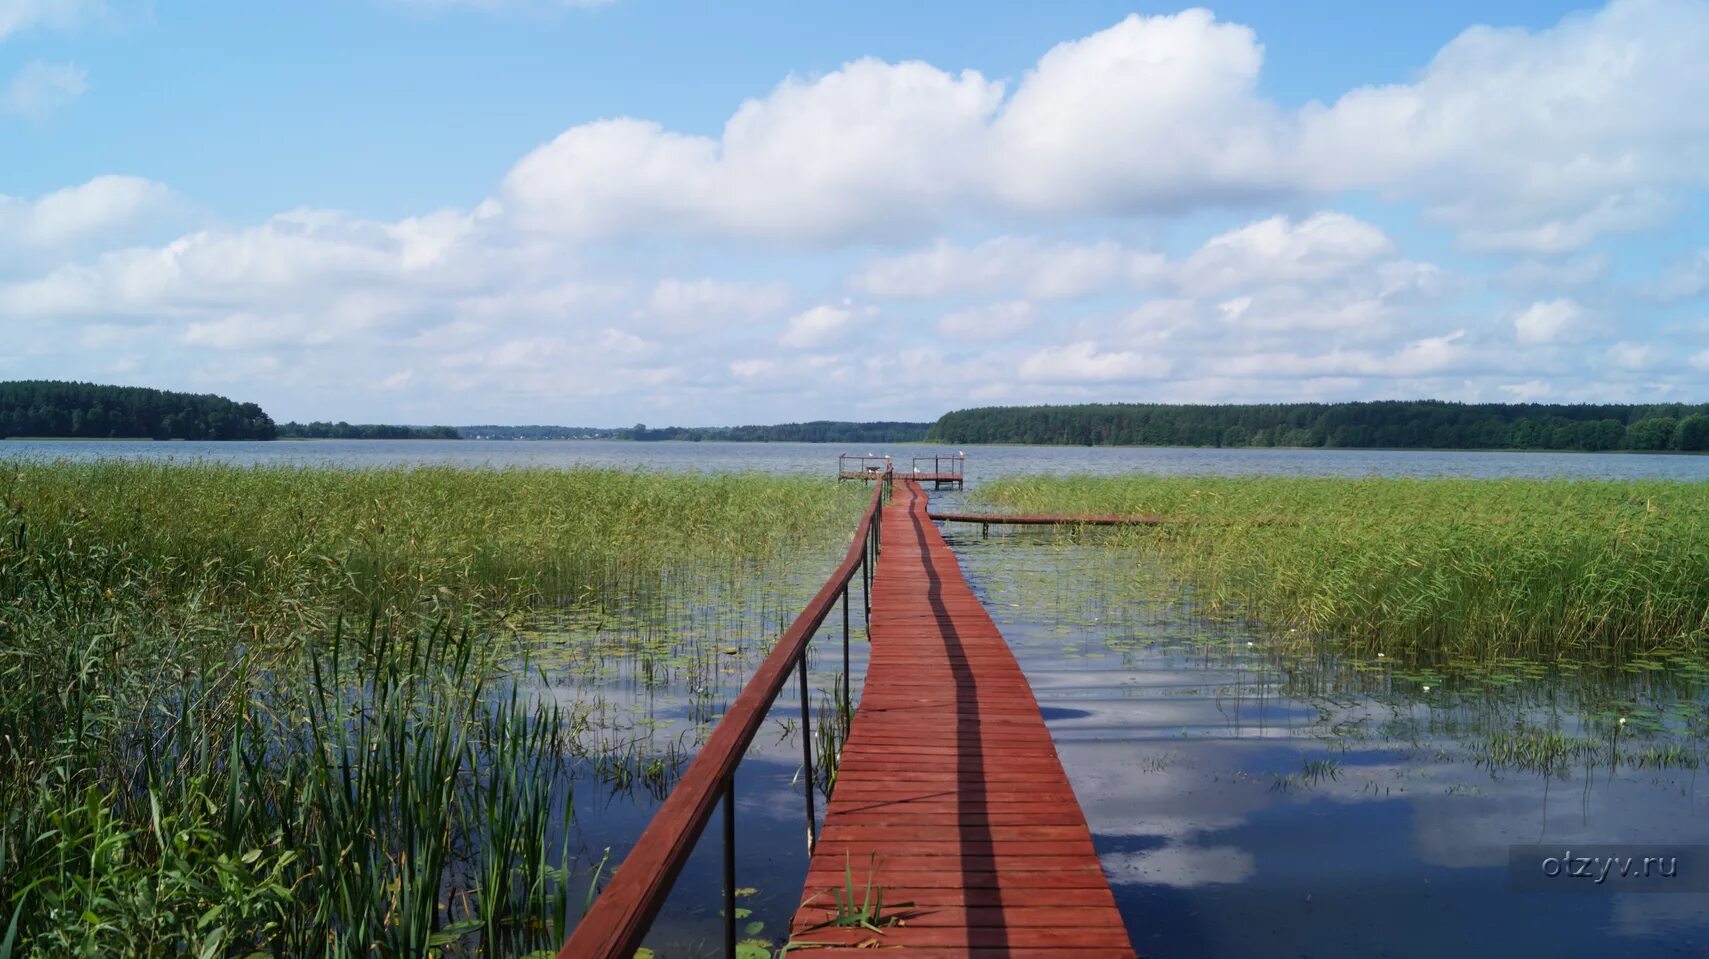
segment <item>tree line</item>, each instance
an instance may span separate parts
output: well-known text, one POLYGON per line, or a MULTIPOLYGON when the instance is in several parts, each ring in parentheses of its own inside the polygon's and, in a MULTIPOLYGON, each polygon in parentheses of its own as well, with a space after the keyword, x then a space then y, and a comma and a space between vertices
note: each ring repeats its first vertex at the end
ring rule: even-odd
POLYGON ((288 422, 278 427, 278 439, 448 439, 453 440, 462 438, 458 429, 447 426, 418 426, 367 424, 352 424, 341 421, 335 423, 320 421, 307 423, 288 422))
POLYGON ((975 408, 946 414, 929 430, 927 440, 961 444, 1119 445, 1221 447, 1318 447, 1327 448, 1696 451, 1709 450, 1709 404, 1469 404, 1441 401, 1368 401, 1333 403, 1190 405, 1166 404, 1098 404, 975 408))
POLYGON ((794 442, 831 443, 882 443, 923 441, 933 424, 922 422, 879 421, 875 422, 813 421, 802 423, 724 427, 679 427, 649 428, 643 424, 613 431, 614 438, 642 441, 684 440, 691 441, 794 442))
POLYGON ((200 440, 273 440, 278 433, 275 423, 256 403, 239 403, 218 395, 172 392, 140 387, 108 386, 89 383, 32 380, 0 382, 0 437, 56 437, 90 439, 133 438, 200 440))

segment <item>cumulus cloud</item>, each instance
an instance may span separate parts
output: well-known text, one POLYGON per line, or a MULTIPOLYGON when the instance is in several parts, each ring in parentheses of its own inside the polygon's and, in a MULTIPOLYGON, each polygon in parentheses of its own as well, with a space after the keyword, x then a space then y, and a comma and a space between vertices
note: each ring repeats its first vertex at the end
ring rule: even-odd
POLYGON ((1019 374, 1023 380, 1042 383, 1100 383, 1154 379, 1169 375, 1171 362, 1164 358, 1151 356, 1135 351, 1102 351, 1092 341, 1079 341, 1060 347, 1051 347, 1040 350, 1025 358, 1019 366, 1019 374))
POLYGON ((1610 346, 1607 352, 1608 361, 1617 368, 1634 371, 1643 369, 1650 365, 1654 357, 1654 350, 1649 344, 1630 342, 1620 342, 1610 346))
POLYGON ((807 349, 821 347, 837 340, 846 334, 855 315, 853 310, 843 307, 820 305, 808 309, 789 318, 785 331, 779 342, 783 346, 794 349, 807 349))
POLYGON ((1035 237, 1003 236, 967 248, 941 240, 924 249, 867 263, 851 280, 852 287, 871 296, 898 299, 926 299, 962 294, 986 295, 1017 291, 1032 299, 1049 300, 1090 295, 1128 284, 1146 285, 1160 273, 1164 260, 1160 254, 1128 250, 1111 240, 1085 244, 1045 241, 1035 237))
POLYGON ((1331 103, 1284 111, 1257 93, 1263 51, 1251 30, 1196 9, 1172 16, 1131 16, 1104 31, 1051 48, 1013 87, 970 70, 952 73, 926 63, 858 60, 817 78, 790 78, 765 96, 744 102, 716 138, 675 132, 641 119, 617 118, 576 126, 522 160, 505 180, 503 199, 519 223, 581 237, 674 232, 826 242, 903 235, 933 228, 952 213, 973 211, 1035 217, 1154 213, 1369 188, 1423 203, 1430 217, 1459 229, 1468 247, 1553 254, 1581 248, 1601 234, 1643 229, 1672 214, 1680 191, 1709 184, 1709 119, 1673 106, 1709 96, 1709 62, 1699 55, 1697 39, 1709 32, 1709 5, 1699 0, 1615 0, 1606 9, 1539 31, 1472 27, 1444 48, 1414 82, 1353 90, 1331 103))
POLYGON ((1381 229, 1345 214, 1330 212, 1316 214, 1296 223, 1283 216, 1271 217, 1211 238, 1179 267, 1178 284, 1189 293, 1214 293, 1261 283, 1319 282, 1345 275, 1349 270, 1370 264, 1395 253, 1394 243, 1381 229))
POLYGON ((952 312, 939 319, 938 329, 947 337, 964 340, 998 340, 1010 337, 1031 325, 1037 313, 1031 303, 1023 301, 1008 301, 952 312))
POLYGON ((96 0, 0 0, 0 42, 15 33, 34 28, 68 28, 98 14, 103 6, 96 0))
POLYGON ((1535 302, 1514 317, 1515 335, 1519 342, 1527 344, 1546 344, 1578 336, 1585 312, 1575 301, 1566 298, 1535 302))
POLYGON ((1677 108, 1709 97, 1709 63, 1701 55, 1701 38, 1709 33, 1709 5, 1696 0, 1614 0, 1595 14, 1570 16, 1554 27, 1538 31, 1473 26, 1443 48, 1415 82, 1354 90, 1327 107, 1312 106, 1301 114, 1299 158, 1319 190, 1373 188, 1426 202, 1431 216, 1461 229, 1473 247, 1548 252, 1576 249, 1601 232, 1640 229, 1667 213, 1669 192, 1709 183, 1709 117, 1702 111, 1677 108))
POLYGON ((0 96, 0 102, 7 112, 20 116, 39 117, 62 107, 81 96, 87 89, 87 73, 74 63, 49 63, 37 60, 26 64, 7 84, 0 96))
POLYGON ((931 221, 963 181, 963 165, 1001 96, 1001 86, 970 70, 954 76, 919 61, 893 65, 864 58, 811 82, 791 77, 764 98, 746 101, 729 120, 719 140, 668 131, 653 123, 623 117, 574 127, 521 160, 504 180, 502 194, 520 225, 580 236, 669 232, 825 240, 860 233, 886 234, 931 221))
POLYGON ((725 322, 750 323, 776 315, 788 306, 791 296, 789 285, 782 283, 752 283, 721 281, 711 279, 685 280, 667 278, 657 281, 648 296, 646 306, 638 315, 644 319, 657 320, 668 328, 678 330, 700 328, 710 323, 725 322))
POLYGON ((0 195, 0 252, 16 260, 66 253, 90 242, 111 242, 134 228, 165 218, 180 206, 176 195, 164 185, 140 177, 108 175, 95 178, 80 185, 64 188, 32 199, 0 195))
MULTIPOLYGON (((1584 397, 1598 371, 1644 371, 1645 389, 1692 389, 1686 369, 1620 298, 1600 237, 1653 227, 1689 204, 1705 183, 1709 119, 1657 104, 1698 102, 1709 72, 1682 37, 1707 33, 1703 0, 1621 0, 1545 30, 1467 30, 1410 80, 1291 110, 1262 97, 1259 37, 1202 11, 1133 18, 1044 51, 1032 68, 1006 79, 914 61, 855 60, 823 75, 793 76, 741 105, 709 136, 626 116, 578 124, 520 159, 481 205, 383 222, 339 211, 295 210, 249 225, 213 225, 145 246, 140 231, 180 205, 165 186, 134 177, 104 177, 38 198, 0 197, 0 319, 17 350, 139 372, 188 369, 203 382, 266 382, 292 395, 342 395, 329 384, 350 380, 397 403, 454 403, 460 417, 507 419, 560 398, 622 402, 621 423, 652 409, 686 411, 679 419, 750 418, 750 397, 792 389, 791 416, 921 417, 954 404, 1079 399, 1329 399, 1375 395, 1584 397), (1363 219, 1335 209, 1355 189, 1397 202, 1456 233, 1455 273, 1409 257, 1410 232, 1382 213, 1363 219), (1487 305, 1490 284, 1521 291, 1514 307, 1487 305), (1625 326, 1612 336, 1599 318, 1620 315, 1625 326)), ((1709 259, 1695 253, 1637 292, 1676 302, 1709 290, 1709 259)))
MULTIPOLYGON (((472 279, 473 257, 458 256, 458 247, 470 241, 478 221, 452 211, 390 223, 361 220, 338 212, 305 210, 277 216, 259 226, 235 231, 211 230, 189 234, 165 246, 128 248, 104 254, 92 264, 61 266, 39 279, 0 286, 0 310, 14 315, 45 316, 181 314, 199 309, 240 308, 283 299, 321 305, 355 291, 386 289, 389 294, 422 299, 472 279)), ((85 205, 67 200, 72 209, 104 211, 111 208, 98 203, 85 205)), ((87 228, 103 219, 93 214, 83 221, 87 228)))

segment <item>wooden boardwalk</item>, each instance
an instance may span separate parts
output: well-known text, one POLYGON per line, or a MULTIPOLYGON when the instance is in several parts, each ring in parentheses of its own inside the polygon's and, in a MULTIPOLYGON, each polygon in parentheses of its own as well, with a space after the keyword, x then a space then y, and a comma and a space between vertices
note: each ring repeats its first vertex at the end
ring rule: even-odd
POLYGON ((919 484, 900 476, 894 500, 882 513, 882 553, 873 584, 870 664, 793 929, 792 955, 821 955, 849 948, 905 949, 912 957, 1131 957, 1135 954, 1096 856, 1087 824, 1062 768, 1030 687, 994 623, 964 580, 956 560, 927 514, 925 494, 919 484), (881 931, 814 926, 831 918, 848 869, 860 892, 870 878, 884 890, 887 914, 901 919, 881 931))

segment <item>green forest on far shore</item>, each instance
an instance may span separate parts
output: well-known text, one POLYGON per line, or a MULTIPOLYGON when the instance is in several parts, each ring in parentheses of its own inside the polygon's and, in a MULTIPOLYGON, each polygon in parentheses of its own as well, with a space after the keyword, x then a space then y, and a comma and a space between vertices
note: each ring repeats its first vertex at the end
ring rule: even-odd
POLYGON ((960 444, 1119 445, 1208 447, 1288 447, 1422 449, 1504 449, 1590 451, 1709 451, 1709 404, 1469 404, 1439 401, 1373 401, 1367 402, 1226 405, 1102 404, 976 408, 945 414, 926 436, 931 441, 960 444))
POLYGON ((222 396, 163 391, 147 388, 50 381, 0 381, 0 437, 107 438, 137 438, 199 440, 273 440, 277 434, 275 422, 255 403, 238 403, 222 396))
POLYGON ((0 382, 0 437, 107 439, 257 440, 304 439, 567 440, 806 442, 858 444, 933 442, 960 445, 995 444, 1110 446, 1252 447, 1693 452, 1709 451, 1709 404, 1472 404, 1432 400, 1257 404, 1098 404, 975 408, 948 413, 934 423, 897 421, 820 421, 722 427, 427 426, 360 424, 342 422, 276 423, 260 406, 215 395, 55 381, 0 382))

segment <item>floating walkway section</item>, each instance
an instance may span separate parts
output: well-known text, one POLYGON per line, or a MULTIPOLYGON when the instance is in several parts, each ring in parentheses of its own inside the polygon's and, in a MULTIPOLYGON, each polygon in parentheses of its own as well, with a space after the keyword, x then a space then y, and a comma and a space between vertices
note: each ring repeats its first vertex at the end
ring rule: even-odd
POLYGON ((1095 853, 1091 836, 1027 681, 999 631, 964 579, 956 560, 928 514, 925 490, 904 475, 879 521, 883 555, 873 579, 869 667, 822 829, 812 855, 801 907, 792 922, 791 956, 826 955, 848 949, 887 949, 918 957, 1074 956, 1089 959, 1131 959, 1135 954, 1095 853), (858 907, 869 884, 883 893, 884 909, 871 928, 837 924, 839 896, 851 878, 858 907))

